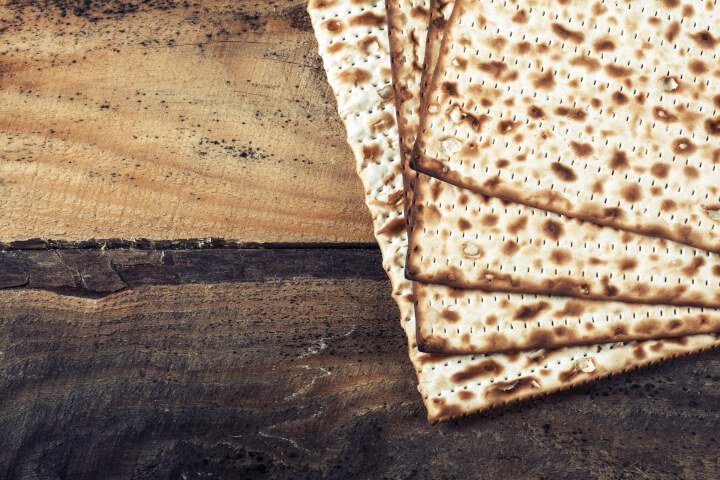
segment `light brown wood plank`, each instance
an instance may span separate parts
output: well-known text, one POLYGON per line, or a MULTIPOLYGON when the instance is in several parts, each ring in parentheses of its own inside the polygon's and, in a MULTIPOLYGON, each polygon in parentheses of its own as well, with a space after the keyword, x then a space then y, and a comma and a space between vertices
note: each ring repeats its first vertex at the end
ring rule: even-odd
POLYGON ((220 237, 237 241, 310 242, 372 242, 370 221, 362 202, 362 191, 321 65, 302 1, 264 2, 205 0, 186 2, 167 0, 116 2, 36 2, 0 1, 0 241, 45 238, 75 240, 94 238, 149 238, 154 239, 220 237))

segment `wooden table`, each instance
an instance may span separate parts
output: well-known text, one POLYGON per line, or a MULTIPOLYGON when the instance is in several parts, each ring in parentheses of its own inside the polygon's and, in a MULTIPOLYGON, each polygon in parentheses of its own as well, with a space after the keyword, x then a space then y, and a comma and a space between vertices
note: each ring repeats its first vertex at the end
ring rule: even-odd
POLYGON ((399 323, 344 136, 316 51, 303 1, 158 0, 98 2, 5 0, 0 6, 0 442, 0 478, 460 478, 719 478, 720 352, 678 360, 507 409, 433 427, 427 425, 399 323))

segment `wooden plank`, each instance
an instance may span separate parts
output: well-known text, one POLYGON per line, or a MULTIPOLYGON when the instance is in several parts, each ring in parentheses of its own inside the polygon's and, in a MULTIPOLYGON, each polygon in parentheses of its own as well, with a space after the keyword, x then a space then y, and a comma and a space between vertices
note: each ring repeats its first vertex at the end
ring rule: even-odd
POLYGON ((232 0, 92 2, 0 0, 0 242, 44 238, 78 241, 93 238, 190 238, 221 237, 242 242, 373 242, 369 217, 362 203, 362 192, 316 49, 303 1, 263 2, 236 2, 232 0))
POLYGON ((434 427, 427 425, 389 288, 375 250, 194 250, 140 251, 119 249, 102 252, 90 250, 3 252, 0 271, 6 271, 11 257, 33 283, 0 290, 0 478, 391 478, 718 478, 717 433, 720 426, 720 352, 681 359, 496 412, 434 427), (103 282, 77 282, 59 292, 56 284, 112 270, 126 284, 121 291, 100 294, 92 287, 103 282), (234 265, 214 276, 221 264, 234 265))

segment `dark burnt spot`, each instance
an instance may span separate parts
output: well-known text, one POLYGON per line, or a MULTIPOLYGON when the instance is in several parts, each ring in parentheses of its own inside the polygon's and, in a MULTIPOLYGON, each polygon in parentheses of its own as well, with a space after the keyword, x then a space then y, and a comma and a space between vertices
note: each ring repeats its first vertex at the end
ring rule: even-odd
POLYGON ((410 14, 410 16, 419 19, 423 20, 427 19, 429 15, 429 11, 425 8, 419 5, 411 9, 410 14))
POLYGON ((632 258, 625 258, 620 261, 619 267, 620 266, 620 271, 627 271, 634 270, 637 266, 637 260, 632 258))
POLYGON ((543 231, 547 236, 553 240, 557 240, 562 237, 564 230, 562 225, 558 222, 551 219, 549 219, 544 222, 542 227, 543 231))
POLYGON ((474 115, 468 112, 463 112, 463 120, 471 126, 475 132, 479 132, 482 128, 484 123, 491 118, 486 114, 474 115))
POLYGON ((636 344, 633 348, 633 355, 637 360, 641 360, 646 359, 647 355, 642 344, 636 344))
POLYGON ((707 65, 703 62, 699 60, 691 60, 688 65, 691 71, 696 74, 700 75, 707 72, 709 70, 708 69, 707 65))
POLYGON ((524 305, 517 310, 516 311, 513 316, 513 319, 519 321, 529 321, 534 319, 543 311, 550 308, 550 303, 543 301, 541 301, 534 304, 524 305))
POLYGON ((552 331, 547 329, 534 329, 530 335, 528 341, 529 346, 533 348, 550 348, 554 346, 556 342, 555 343, 554 335, 552 331))
POLYGON ((656 119, 662 122, 667 123, 671 123, 677 121, 677 116, 668 111, 661 107, 657 106, 653 108, 653 114, 656 119))
POLYGON ((675 201, 671 199, 664 199, 661 204, 661 210, 664 212, 669 212, 673 211, 677 209, 677 205, 675 201))
POLYGON ((532 46, 529 42, 525 41, 524 41, 517 43, 516 48, 517 52, 521 54, 525 54, 531 50, 531 46, 532 46))
POLYGON ((559 107, 555 109, 555 113, 558 115, 567 117, 577 121, 582 121, 586 118, 587 114, 583 109, 577 108, 559 107))
POLYGON ((687 138, 685 137, 675 139, 672 143, 672 149, 675 154, 682 155, 688 155, 694 153, 697 149, 693 142, 687 138))
POLYGON ((432 200, 436 203, 439 198, 441 193, 442 188, 442 184, 438 181, 434 181, 430 186, 430 192, 432 200))
POLYGON ((604 39, 600 39, 596 40, 593 44, 594 49, 599 52, 607 51, 611 51, 616 48, 615 43, 611 40, 606 38, 604 39))
POLYGON ((531 390, 539 388, 539 383, 534 377, 530 376, 528 377, 522 377, 514 380, 499 382, 495 382, 487 388, 485 395, 488 399, 497 399, 506 397, 519 398, 522 391, 531 390))
POLYGON ((443 92, 450 96, 456 96, 458 95, 457 84, 458 83, 452 82, 443 82, 441 87, 443 92))
POLYGON ((579 157, 584 157, 588 156, 593 153, 593 148, 591 144, 587 143, 582 143, 571 141, 570 145, 575 155, 579 157))
POLYGON ((494 214, 487 214, 483 216, 482 221, 481 220, 482 225, 489 227, 495 226, 498 222, 498 216, 494 214))
POLYGON ((528 17, 527 13, 525 9, 521 9, 516 12, 516 13, 512 18, 512 22, 523 24, 528 22, 528 17))
POLYGON ((466 409, 463 406, 459 405, 448 404, 446 399, 441 397, 437 397, 432 399, 433 404, 435 409, 436 409, 435 418, 440 419, 448 419, 460 417, 467 413, 466 409))
POLYGON ((715 107, 720 108, 720 94, 713 96, 713 102, 715 106, 715 107))
POLYGON ((491 314, 487 316, 485 320, 485 324, 488 326, 492 326, 496 324, 497 322, 497 316, 491 314))
POLYGON ((554 315, 556 318, 579 317, 585 310, 585 306, 580 302, 573 300, 567 301, 562 309, 555 312, 554 315))
POLYGON ((465 231, 469 230, 471 227, 472 226, 470 222, 465 219, 461 218, 458 222, 458 227, 459 225, 460 230, 465 231))
POLYGON ((510 163, 508 160, 504 159, 499 159, 501 160, 496 161, 496 167, 500 169, 506 168, 509 164, 510 163))
POLYGON ((612 99, 616 104, 621 105, 627 104, 629 100, 627 96, 621 92, 617 91, 612 94, 612 99))
POLYGON ((527 224, 528 220, 527 216, 522 216, 515 220, 508 225, 508 231, 511 235, 515 235, 519 232, 525 229, 527 224))
POLYGON ((720 163, 720 147, 719 149, 715 149, 712 154, 712 160, 713 164, 717 164, 720 163))
POLYGON ((403 216, 397 217, 385 224, 377 233, 379 235, 386 235, 392 237, 397 236, 405 232, 406 228, 405 220, 403 216))
POLYGON ((372 119, 371 130, 372 132, 376 133, 384 131, 391 127, 395 124, 395 117, 392 113, 384 112, 379 117, 372 119))
POLYGON ((663 7, 664 6, 668 8, 674 8, 678 6, 680 4, 679 0, 662 0, 663 7))
POLYGON ((653 318, 649 318, 641 321, 637 323, 633 329, 637 333, 645 335, 649 335, 659 330, 661 326, 659 321, 653 318))
POLYGON ((576 377, 582 373, 581 371, 577 370, 575 366, 570 369, 565 371, 561 371, 558 375, 558 379, 563 383, 568 383, 572 381, 576 377))
POLYGON ((487 62, 479 63, 478 66, 479 69, 491 75, 497 80, 507 68, 507 66, 505 63, 497 61, 487 62))
POLYGON ((495 377, 501 374, 504 370, 503 366, 497 362, 491 359, 487 359, 477 364, 469 366, 463 370, 455 373, 450 377, 451 381, 457 384, 465 383, 478 378, 487 377, 495 377))
POLYGON ((610 207, 603 209, 603 218, 618 219, 619 219, 623 218, 624 214, 622 210, 620 208, 616 207, 610 207))
POLYGON ((342 22, 338 20, 335 19, 327 21, 324 25, 325 29, 332 33, 336 34, 341 32, 344 28, 342 22))
POLYGON ((617 295, 619 291, 618 288, 611 284, 608 276, 604 275, 601 279, 601 283, 603 288, 604 295, 607 297, 613 297, 617 295))
POLYGON ((363 159, 366 161, 371 162, 375 162, 380 156, 382 152, 380 146, 377 144, 373 144, 369 145, 362 145, 363 159))
POLYGON ((507 134, 511 132, 517 127, 519 123, 508 120, 504 120, 506 121, 499 121, 497 129, 498 133, 503 134, 507 134))
POLYGON ((356 84, 354 85, 362 84, 368 82, 372 78, 370 73, 363 69, 355 67, 351 67, 342 71, 338 74, 338 78, 341 82, 349 84, 356 84))
POLYGON ((585 68, 589 71, 594 71, 599 70, 601 66, 600 62, 590 57, 586 56, 579 56, 571 59, 570 64, 573 66, 577 66, 585 68))
POLYGON ((674 41, 674 40, 677 36, 680 30, 680 23, 677 21, 673 21, 668 27, 665 33, 665 38, 670 42, 674 41))
POLYGON ((571 257, 570 253, 564 249, 554 249, 551 253, 550 257, 551 261, 558 265, 563 265, 570 261, 571 257))
POLYGON ((716 116, 718 117, 709 118, 705 120, 704 125, 706 132, 710 135, 720 135, 720 116, 716 116))
POLYGON ((696 42, 699 47, 706 49, 713 49, 717 44, 719 40, 715 38, 707 31, 701 31, 689 36, 696 42))
POLYGON ((504 37, 498 36, 492 39, 488 42, 489 44, 494 50, 499 51, 503 49, 507 42, 507 41, 504 37))
POLYGON ((617 170, 623 169, 628 167, 629 163, 628 161, 626 152, 620 150, 616 150, 613 155, 610 161, 610 165, 612 169, 617 170))
POLYGON ((551 168, 554 174, 560 179, 567 182, 576 181, 577 177, 574 171, 570 168, 558 162, 554 162, 551 164, 551 168))
POLYGON ((553 329, 556 335, 557 336, 562 338, 563 337, 570 337, 574 336, 573 331, 571 330, 567 327, 563 325, 559 325, 561 326, 557 326, 553 329))
POLYGON ((451 323, 453 323, 457 322, 460 318, 459 314, 456 312, 448 309, 444 309, 441 313, 441 317, 445 320, 451 323))
POLYGON ((690 179, 697 179, 699 176, 699 171, 696 167, 689 165, 687 165, 683 167, 683 172, 686 177, 690 179))
POLYGON ((714 276, 720 277, 720 265, 716 265, 712 268, 712 272, 714 276))
POLYGON ((533 84, 536 88, 546 90, 551 89, 555 84, 554 77, 551 71, 548 71, 543 74, 538 76, 534 79, 533 84))
POLYGON ((340 41, 334 43, 328 47, 328 51, 333 54, 335 54, 341 50, 347 47, 347 43, 340 41))
POLYGON ((583 33, 581 32, 571 30, 557 23, 552 23, 551 27, 554 33, 561 38, 565 40, 569 40, 573 42, 578 44, 583 42, 585 37, 583 33))
POLYGON ((473 399, 475 395, 472 391, 468 390, 463 390, 459 391, 458 396, 461 399, 459 400, 468 401, 472 399, 473 399))
POLYGON ((533 118, 538 119, 540 119, 545 118, 545 114, 541 108, 533 105, 528 108, 528 115, 533 118))
POLYGON ((605 66, 605 71, 611 76, 617 78, 622 78, 630 76, 634 72, 631 68, 620 66, 622 65, 610 64, 605 66))
POLYGON ((692 277, 696 275, 698 271, 705 263, 705 258, 698 256, 693 258, 690 264, 682 269, 682 273, 688 277, 692 277))
POLYGON ((642 199, 642 191, 640 186, 636 183, 630 183, 621 188, 620 191, 621 195, 627 202, 634 203, 642 199))
POLYGON ((519 247, 518 243, 512 240, 507 240, 503 245, 502 249, 502 253, 507 256, 512 256, 519 248, 519 247))
POLYGON ((674 319, 667 323, 670 330, 674 330, 678 328, 682 325, 682 321, 678 319, 674 319))
POLYGON ((354 26, 358 26, 377 27, 386 25, 386 17, 383 15, 379 15, 372 12, 366 12, 350 19, 349 23, 354 26))
POLYGON ((626 326, 622 325, 616 325, 612 327, 612 331, 614 336, 623 336, 628 334, 628 331, 626 326))
POLYGON ((656 162, 658 163, 653 164, 650 170, 651 174, 657 178, 663 179, 667 178, 670 167, 666 164, 660 162, 656 162))

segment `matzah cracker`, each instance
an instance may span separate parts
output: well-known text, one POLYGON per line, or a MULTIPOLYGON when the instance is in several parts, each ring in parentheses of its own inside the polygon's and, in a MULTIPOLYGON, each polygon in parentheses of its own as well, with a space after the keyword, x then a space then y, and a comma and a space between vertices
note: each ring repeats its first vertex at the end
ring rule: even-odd
POLYGON ((661 0, 622 2, 602 0, 563 2, 552 1, 464 0, 457 5, 447 33, 446 47, 431 85, 414 167, 435 177, 488 195, 626 230, 662 237, 709 251, 720 251, 720 4, 697 0, 684 3, 661 0))
MULTIPOLYGON (((720 315, 713 310, 623 304, 616 302, 579 301, 553 296, 486 293, 469 290, 443 289, 417 282, 414 287, 418 343, 420 349, 427 352, 456 353, 489 353, 586 344, 681 336, 686 334, 716 332, 720 327, 720 315)), ((418 270, 424 273, 422 279, 447 281, 448 268, 447 259, 452 258, 451 266, 461 269, 479 260, 480 249, 506 279, 508 274, 524 277, 527 272, 503 271, 502 259, 513 264, 525 252, 526 263, 544 258, 550 259, 565 252, 551 241, 544 257, 535 252, 525 236, 525 249, 513 231, 506 239, 501 230, 528 230, 527 222, 537 222, 539 239, 543 236, 543 224, 553 215, 517 204, 510 205, 469 192, 420 174, 418 178, 419 226, 411 236, 410 251, 416 243, 418 250, 433 254, 418 270), (423 214, 422 208, 435 208, 440 204, 441 216, 435 216, 436 223, 432 228, 422 223, 429 217, 423 214), (473 220, 482 227, 456 232, 447 226, 472 225, 473 220), (429 199, 433 206, 423 206, 423 198, 434 193, 439 197, 429 199), (488 201, 493 202, 500 211, 488 213, 488 201), (447 251, 454 248, 463 255, 448 255, 447 251), (485 214, 493 215, 493 225, 488 225, 485 214), (463 208, 451 208, 462 198, 463 208), (501 222, 509 223, 511 228, 502 228, 501 222), (495 239, 495 250, 489 247, 495 239), (520 211, 513 216, 512 208, 520 211)), ((608 235, 610 243, 604 243, 610 255, 599 252, 597 257, 590 257, 589 267, 599 267, 593 263, 608 265, 605 258, 615 258, 603 272, 608 277, 604 283, 600 274, 596 279, 603 290, 617 287, 609 283, 615 269, 627 277, 631 264, 645 261, 656 262, 661 258, 646 246, 645 253, 628 248, 629 252, 613 252, 618 232, 612 229, 565 219, 554 232, 558 234, 561 228, 572 233, 574 241, 579 240, 578 230, 601 231, 608 235)), ((404 134, 402 125, 418 125, 417 109, 399 110, 398 118, 406 117, 405 122, 399 122, 401 140, 404 134)), ((677 256, 670 261, 671 270, 695 269, 695 254, 687 256, 685 265, 677 256)), ((440 48, 432 48, 432 42, 439 43, 438 37, 428 40, 426 59, 431 67, 440 48)), ((634 235, 641 243, 646 241, 656 248, 672 242, 634 235)), ((443 27, 442 16, 434 12, 440 21, 431 28, 431 35, 439 35, 443 27)), ((404 63, 395 60, 394 71, 404 68, 404 63)), ((702 256, 710 256, 705 252, 693 252, 702 256)), ((542 240, 536 250, 544 249, 542 240)), ((410 265, 414 259, 411 253, 408 260, 410 265)), ((676 254, 687 255, 676 248, 676 254)), ((672 288, 679 288, 673 279, 672 288)))
POLYGON ((387 107, 385 95, 372 96, 368 93, 385 85, 384 80, 371 81, 375 72, 387 72, 390 62, 385 22, 385 4, 379 0, 311 0, 308 8, 330 84, 333 88, 338 105, 366 192, 366 202, 371 212, 384 261, 401 314, 401 323, 408 337, 410 357, 419 379, 418 387, 428 411, 428 419, 433 422, 451 419, 511 402, 549 393, 598 378, 625 371, 679 355, 704 350, 720 344, 714 335, 696 335, 672 341, 655 341, 625 345, 615 344, 595 347, 559 349, 553 352, 536 352, 531 356, 524 354, 483 356, 432 355, 419 352, 415 340, 415 325, 410 282, 404 279, 404 256, 407 244, 406 230, 395 226, 404 223, 402 204, 398 201, 391 204, 368 193, 383 194, 378 182, 401 182, 400 159, 395 122, 386 122, 379 129, 372 114, 387 107), (373 174, 381 169, 367 166, 377 158, 386 163, 381 171, 395 171, 396 178, 389 179, 373 174), (386 149, 369 159, 363 153, 363 149, 380 145, 386 149), (379 51, 369 52, 363 45, 378 44, 379 51), (356 97, 351 92, 371 102, 352 102, 356 97))
POLYGON ((587 299, 717 308, 720 304, 720 255, 662 239, 619 230, 478 194, 421 174, 415 186, 414 218, 407 264, 407 275, 411 279, 463 288, 480 288, 484 290, 570 296, 587 299))

